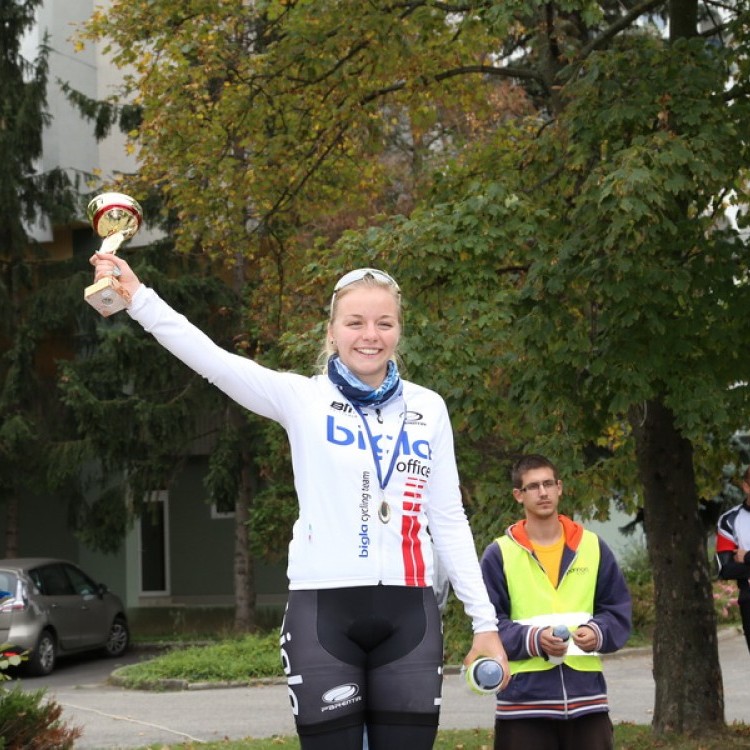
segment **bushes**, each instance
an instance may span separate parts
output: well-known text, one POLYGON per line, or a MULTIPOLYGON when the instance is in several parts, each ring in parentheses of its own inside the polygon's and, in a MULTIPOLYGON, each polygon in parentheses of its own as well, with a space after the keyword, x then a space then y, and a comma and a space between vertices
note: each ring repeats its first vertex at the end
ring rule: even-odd
POLYGON ((631 596, 632 604, 632 630, 628 645, 633 646, 641 645, 647 642, 652 638, 655 619, 654 588, 652 573, 645 544, 631 545, 620 562, 631 596))
POLYGON ((713 595, 718 625, 735 624, 739 624, 741 620, 737 598, 738 594, 737 584, 734 581, 716 580, 713 586, 713 595))
POLYGON ((27 653, 9 643, 0 644, 0 681, 10 679, 6 672, 8 669, 18 667, 22 662, 27 661, 27 653))
POLYGON ((61 721, 62 707, 54 701, 44 700, 45 690, 28 692, 16 687, 10 689, 0 688, 0 750, 72 750, 75 740, 81 736, 82 728, 70 727, 61 721))
MULTIPOLYGON (((636 645, 642 641, 648 641, 652 637, 655 618, 654 603, 654 585, 645 545, 632 547, 622 560, 622 567, 631 594, 633 606, 633 632, 630 645, 636 645)), ((713 595, 717 624, 720 627, 740 624, 740 619, 737 604, 737 587, 735 581, 715 580, 713 584, 713 595)))
POLYGON ((472 645, 473 634, 471 622, 465 613, 462 604, 451 590, 443 617, 444 649, 444 660, 446 665, 460 665, 472 645))

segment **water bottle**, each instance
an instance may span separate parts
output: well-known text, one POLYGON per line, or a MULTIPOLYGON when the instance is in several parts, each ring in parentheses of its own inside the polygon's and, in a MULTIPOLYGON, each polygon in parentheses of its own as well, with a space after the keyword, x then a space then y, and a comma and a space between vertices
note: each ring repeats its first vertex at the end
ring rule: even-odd
POLYGON ((464 676, 469 687, 473 692, 480 694, 488 694, 495 693, 504 679, 504 669, 495 659, 485 657, 476 660, 470 664, 468 668, 464 666, 461 667, 461 674, 464 676))
MULTIPOLYGON (((554 636, 561 638, 566 642, 566 647, 570 637, 570 632, 567 626, 561 624, 554 627, 552 632, 554 636)), ((549 662, 553 664, 558 665, 562 663, 566 655, 561 656, 548 656, 549 662)))

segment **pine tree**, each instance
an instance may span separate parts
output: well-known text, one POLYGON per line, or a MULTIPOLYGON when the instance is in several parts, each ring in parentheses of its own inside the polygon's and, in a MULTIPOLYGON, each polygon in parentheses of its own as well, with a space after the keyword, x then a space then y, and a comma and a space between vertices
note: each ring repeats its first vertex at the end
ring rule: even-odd
POLYGON ((44 336, 63 322, 54 306, 45 303, 43 298, 53 296, 54 276, 67 271, 64 265, 47 271, 42 248, 32 244, 25 228, 36 222, 55 221, 72 213, 75 203, 72 180, 62 171, 38 172, 36 162, 42 154, 42 135, 49 116, 47 111, 48 47, 42 43, 35 61, 25 60, 21 54, 21 40, 34 23, 39 0, 0 3, 0 348, 2 352, 0 363, 0 497, 5 501, 6 517, 5 555, 10 556, 18 552, 18 503, 24 492, 38 490, 43 483, 45 446, 50 438, 50 426, 56 423, 54 390, 39 368, 39 355, 44 336))

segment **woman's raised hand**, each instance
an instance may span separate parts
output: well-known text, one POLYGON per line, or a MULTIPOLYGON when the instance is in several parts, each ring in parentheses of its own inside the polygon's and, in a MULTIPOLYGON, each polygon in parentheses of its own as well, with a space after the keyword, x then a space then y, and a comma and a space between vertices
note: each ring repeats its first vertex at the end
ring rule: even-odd
POLYGON ((109 276, 115 276, 119 282, 129 293, 131 298, 135 294, 141 283, 126 261, 112 253, 94 253, 90 259, 90 263, 94 266, 95 272, 94 281, 98 281, 102 278, 109 276))

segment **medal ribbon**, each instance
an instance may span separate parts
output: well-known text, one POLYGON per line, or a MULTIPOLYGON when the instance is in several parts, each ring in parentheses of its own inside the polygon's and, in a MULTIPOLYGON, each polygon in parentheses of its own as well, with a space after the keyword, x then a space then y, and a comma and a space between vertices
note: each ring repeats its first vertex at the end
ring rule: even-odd
POLYGON ((406 406, 404 405, 402 420, 385 477, 383 477, 380 458, 379 460, 378 453, 368 421, 364 413, 359 405, 353 404, 355 409, 362 419, 375 465, 380 489, 385 490, 391 478, 399 452, 400 443, 404 430, 406 418, 406 406))

